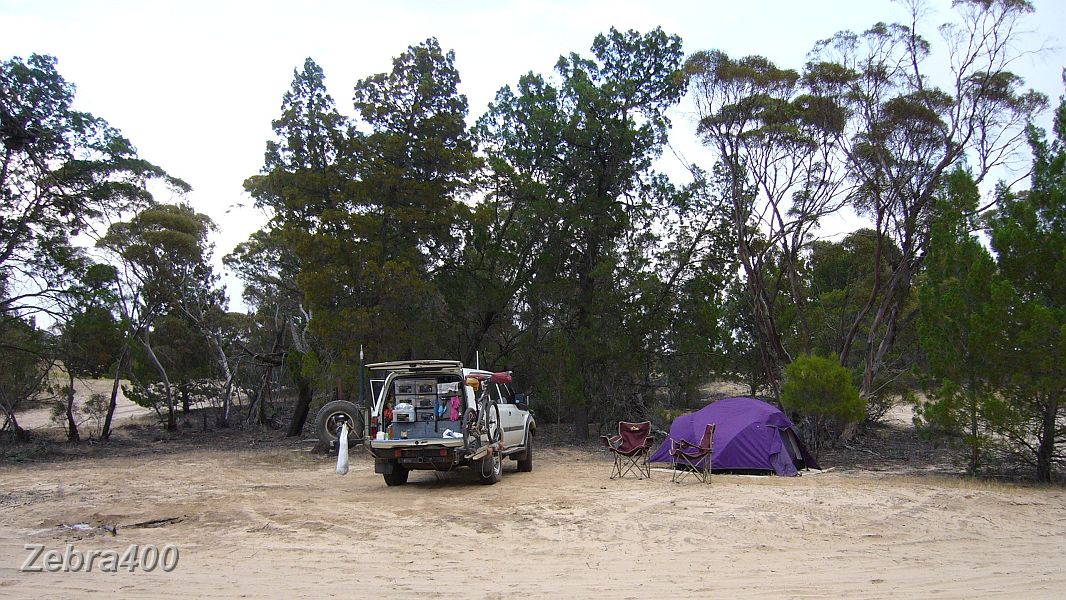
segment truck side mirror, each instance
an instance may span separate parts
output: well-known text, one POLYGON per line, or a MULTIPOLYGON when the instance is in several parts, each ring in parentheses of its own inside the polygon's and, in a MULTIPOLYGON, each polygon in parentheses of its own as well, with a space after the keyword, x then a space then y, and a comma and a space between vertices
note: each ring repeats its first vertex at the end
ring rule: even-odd
POLYGON ((523 410, 528 410, 531 398, 528 394, 522 393, 516 393, 514 396, 514 404, 519 408, 523 410))

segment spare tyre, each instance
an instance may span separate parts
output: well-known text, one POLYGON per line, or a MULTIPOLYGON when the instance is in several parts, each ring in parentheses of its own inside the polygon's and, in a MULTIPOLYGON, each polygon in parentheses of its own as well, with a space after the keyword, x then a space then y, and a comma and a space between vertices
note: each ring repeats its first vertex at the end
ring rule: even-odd
POLYGON ((315 425, 315 430, 321 443, 328 446, 337 441, 342 426, 348 424, 348 443, 361 441, 363 436, 363 422, 362 411, 353 403, 346 401, 333 401, 324 405, 318 412, 315 425))

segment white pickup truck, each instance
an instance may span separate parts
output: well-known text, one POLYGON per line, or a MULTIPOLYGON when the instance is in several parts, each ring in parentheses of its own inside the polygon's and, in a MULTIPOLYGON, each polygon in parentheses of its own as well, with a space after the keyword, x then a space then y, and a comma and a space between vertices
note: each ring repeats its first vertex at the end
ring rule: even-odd
POLYGON ((482 483, 493 484, 502 478, 502 458, 516 460, 519 471, 531 472, 533 464, 533 443, 537 423, 529 409, 527 396, 511 392, 511 374, 464 368, 459 361, 433 360, 416 360, 378 363, 366 365, 373 375, 385 375, 365 422, 364 445, 375 460, 375 472, 382 474, 387 485, 392 486, 406 484, 410 470, 450 471, 458 467, 472 467, 482 483))

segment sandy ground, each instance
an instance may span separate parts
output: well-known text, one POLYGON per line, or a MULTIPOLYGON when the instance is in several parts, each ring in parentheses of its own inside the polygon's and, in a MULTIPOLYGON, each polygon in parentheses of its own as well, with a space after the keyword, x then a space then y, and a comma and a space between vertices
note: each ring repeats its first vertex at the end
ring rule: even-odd
POLYGON ((197 450, 49 463, 0 464, 0 597, 67 598, 103 593, 109 597, 294 598, 360 597, 551 598, 780 597, 884 598, 1061 597, 1066 589, 1066 489, 1021 487, 944 478, 853 471, 812 473, 800 478, 713 476, 713 484, 671 483, 668 472, 655 471, 651 480, 608 480, 609 464, 603 454, 577 449, 540 450, 533 473, 517 473, 510 462, 500 485, 480 486, 466 473, 414 472, 407 487, 387 488, 363 453, 354 453, 351 473, 336 476, 332 460, 292 446, 233 450, 197 450), (131 544, 177 544, 180 562, 172 573, 21 573, 29 542, 60 550, 72 542, 78 550, 123 550, 131 544), (118 524, 118 534, 70 531, 61 524, 118 524), (174 516, 181 520, 161 528, 129 528, 130 524, 174 516))
MULTIPOLYGON (((65 427, 65 422, 56 422, 51 419, 51 407, 44 407, 16 412, 16 416, 19 424, 22 428, 30 430, 51 429, 60 429, 65 427)), ((75 384, 75 397, 78 405, 86 401, 95 393, 101 394, 110 399, 113 381, 105 379, 76 379, 75 384)), ((116 401, 116 409, 113 418, 113 426, 116 427, 120 424, 152 413, 151 409, 140 406, 127 399, 120 389, 116 401)), ((92 423, 86 423, 85 427, 93 431, 100 426, 92 423)), ((85 416, 79 413, 79 429, 85 420, 85 416)), ((0 417, 0 425, 4 421, 0 417)))

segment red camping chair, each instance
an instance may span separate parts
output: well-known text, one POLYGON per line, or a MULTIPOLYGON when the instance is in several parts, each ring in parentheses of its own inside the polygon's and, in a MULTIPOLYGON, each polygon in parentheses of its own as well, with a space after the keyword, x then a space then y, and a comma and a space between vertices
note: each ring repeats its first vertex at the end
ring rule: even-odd
POLYGON ((673 458, 675 469, 673 473, 672 481, 679 482, 690 474, 703 483, 709 483, 711 474, 713 458, 713 437, 715 429, 715 423, 708 423, 698 446, 683 439, 670 439, 670 448, 669 455, 673 458))
POLYGON ((601 440, 614 457, 614 465, 610 479, 623 477, 635 468, 639 479, 646 477, 650 478, 650 466, 647 460, 653 440, 651 433, 651 424, 648 420, 640 423, 618 422, 618 435, 612 436, 601 436, 601 440))

